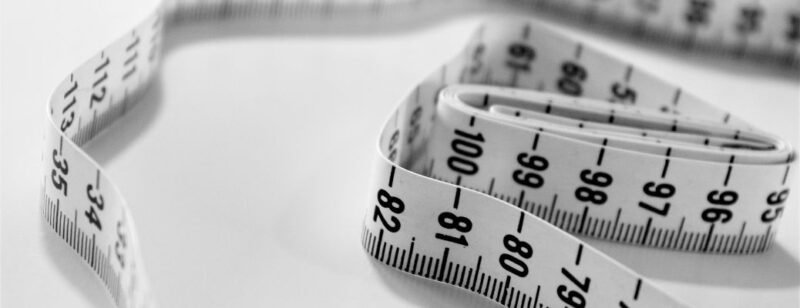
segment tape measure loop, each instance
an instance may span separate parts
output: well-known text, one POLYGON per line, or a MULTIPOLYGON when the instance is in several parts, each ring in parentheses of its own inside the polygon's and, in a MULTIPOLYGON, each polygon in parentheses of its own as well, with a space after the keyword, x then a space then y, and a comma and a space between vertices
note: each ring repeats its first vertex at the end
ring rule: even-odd
MULTIPOLYGON (((492 21, 479 28, 462 53, 427 77, 398 106, 380 132, 376 169, 362 235, 362 246, 374 259, 398 270, 466 289, 510 307, 571 306, 670 307, 685 306, 640 276, 570 234, 649 247, 707 253, 745 254, 766 251, 772 244, 793 180, 794 150, 785 141, 753 128, 734 116, 641 69, 529 20, 492 21)), ((41 205, 41 217, 81 257, 103 283, 117 307, 153 307, 155 302, 146 276, 132 216, 119 191, 81 147, 124 114, 139 100, 158 70, 165 30, 185 23, 255 17, 278 21, 363 18, 373 20, 437 10, 445 12, 464 8, 452 1, 310 1, 250 0, 201 1, 166 1, 140 24, 76 69, 56 88, 47 107, 41 205)), ((739 0, 719 3, 703 0, 669 3, 661 1, 540 1, 503 1, 515 8, 523 6, 634 34, 646 40, 658 39, 694 49, 798 68, 800 52, 800 4, 789 0, 754 6, 751 1, 739 0)))

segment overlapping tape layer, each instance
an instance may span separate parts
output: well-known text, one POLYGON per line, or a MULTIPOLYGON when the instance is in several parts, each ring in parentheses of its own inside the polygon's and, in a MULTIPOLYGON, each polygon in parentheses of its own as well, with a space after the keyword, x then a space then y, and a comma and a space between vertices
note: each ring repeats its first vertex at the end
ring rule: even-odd
MULTIPOLYGON (((509 307, 584 307, 589 306, 654 307, 682 306, 642 277, 575 238, 571 233, 638 245, 710 253, 754 253, 770 248, 793 180, 794 151, 788 144, 641 70, 527 20, 490 22, 478 30, 462 53, 427 77, 402 101, 383 127, 362 236, 363 248, 376 259, 396 269, 470 290, 509 307)), ((82 257, 107 288, 115 303, 122 308, 154 306, 141 258, 134 224, 124 199, 95 162, 80 147, 133 106, 157 69, 165 26, 196 21, 252 16, 276 19, 354 17, 377 18, 436 9, 459 9, 460 1, 183 1, 166 2, 141 24, 71 73, 56 90, 49 103, 45 137, 42 212, 44 219, 82 257)), ((540 1, 505 1, 502 5, 523 5, 619 29, 631 29, 634 35, 680 43, 684 46, 796 68, 800 57, 800 4, 790 1, 583 1, 540 1)))

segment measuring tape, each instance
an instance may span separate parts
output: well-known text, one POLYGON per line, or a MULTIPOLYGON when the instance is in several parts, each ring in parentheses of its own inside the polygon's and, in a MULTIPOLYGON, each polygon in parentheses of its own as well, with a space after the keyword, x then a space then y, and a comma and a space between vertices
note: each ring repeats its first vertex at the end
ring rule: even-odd
MULTIPOLYGON (((527 20, 489 22, 477 31, 462 53, 424 79, 400 103, 382 128, 361 241, 366 252, 378 261, 403 272, 463 288, 509 307, 672 307, 684 305, 642 277, 569 234, 576 234, 636 245, 704 253, 746 254, 765 251, 771 246, 793 179, 794 152, 790 145, 633 66, 527 20)), ((47 108, 41 212, 44 220, 95 272, 118 307, 153 307, 154 303, 146 277, 132 216, 119 191, 81 147, 123 114, 138 100, 157 70, 165 27, 195 21, 257 16, 276 19, 403 15, 424 11, 460 9, 464 1, 337 1, 234 0, 230 1, 167 1, 142 23, 71 73, 57 88, 47 108)), ((504 1, 500 5, 522 5, 677 45, 797 69, 800 58, 800 3, 793 1, 724 1, 590 0, 544 1, 504 1)))

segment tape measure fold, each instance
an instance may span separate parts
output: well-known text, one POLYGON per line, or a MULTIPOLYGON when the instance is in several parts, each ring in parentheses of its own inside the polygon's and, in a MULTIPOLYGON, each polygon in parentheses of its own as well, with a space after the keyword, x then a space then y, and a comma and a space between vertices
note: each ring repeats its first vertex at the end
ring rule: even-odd
MULTIPOLYGON (((379 262, 403 272, 470 290, 507 307, 675 307, 684 305, 642 277, 578 239, 573 234, 629 244, 695 252, 737 254, 761 252, 770 248, 793 181, 794 149, 780 139, 762 131, 643 70, 529 20, 501 20, 482 25, 460 54, 424 79, 400 103, 382 128, 361 240, 365 251, 379 262)), ((71 73, 56 89, 47 107, 41 216, 96 274, 118 307, 151 307, 156 305, 146 276, 132 216, 118 189, 81 147, 133 106, 157 71, 166 27, 196 21, 258 16, 275 19, 383 16, 439 9, 458 9, 461 1, 231 1, 166 1, 142 23, 71 73)), ((789 1, 587 1, 539 1, 503 1, 619 29, 628 29, 636 36, 679 43, 686 47, 796 68, 800 55, 800 3, 789 1)))

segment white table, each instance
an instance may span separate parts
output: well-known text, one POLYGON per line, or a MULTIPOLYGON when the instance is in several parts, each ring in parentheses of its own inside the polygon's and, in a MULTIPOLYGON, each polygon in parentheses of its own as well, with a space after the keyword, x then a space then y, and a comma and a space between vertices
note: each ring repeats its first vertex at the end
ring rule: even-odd
MULTIPOLYGON (((379 127, 394 105, 422 77, 456 52, 485 16, 473 15, 429 23, 406 31, 347 33, 274 34, 281 31, 257 31, 244 34, 233 26, 201 27, 203 34, 180 30, 164 61, 160 81, 130 113, 87 148, 108 171, 131 205, 152 284, 161 307, 331 306, 436 307, 482 306, 488 302, 459 290, 394 272, 372 262, 359 246, 359 235, 367 199, 366 192, 379 127), (336 174, 348 172, 350 176, 337 179, 336 174)), ((1 122, 2 150, 2 307, 110 307, 102 286, 71 251, 39 219, 38 202, 45 103, 53 88, 70 70, 130 28, 154 6, 156 1, 48 1, 8 1, 2 4, 1 122)), ((664 288, 697 307, 798 307, 800 272, 798 261, 798 188, 795 184, 775 247, 767 254, 748 256, 710 256, 640 248, 591 240, 592 244, 660 284, 664 288)), ((624 57, 766 129, 798 144, 799 81, 698 57, 573 30, 597 46, 624 57)))

